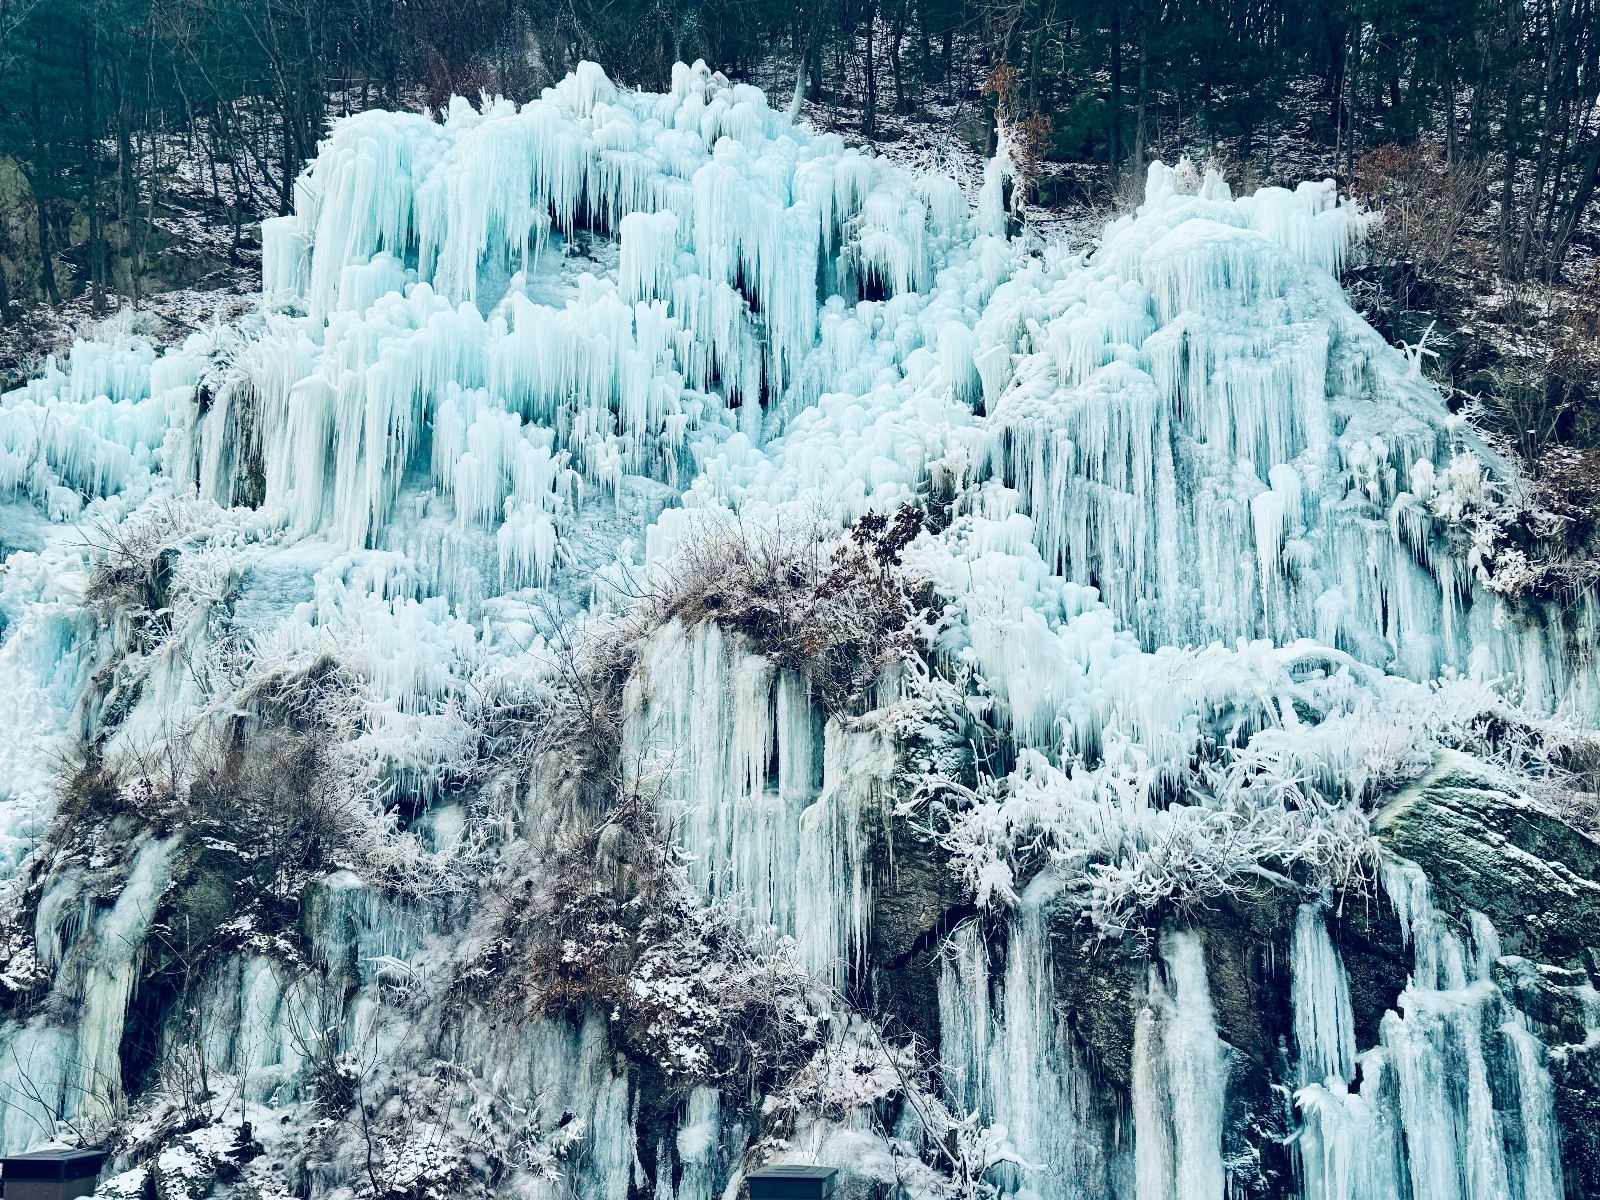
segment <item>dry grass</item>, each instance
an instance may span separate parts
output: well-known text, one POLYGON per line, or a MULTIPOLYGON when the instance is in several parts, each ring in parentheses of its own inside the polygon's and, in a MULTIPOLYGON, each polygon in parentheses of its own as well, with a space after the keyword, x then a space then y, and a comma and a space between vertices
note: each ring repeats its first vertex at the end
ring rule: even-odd
POLYGON ((105 518, 86 524, 83 532, 94 566, 85 597, 105 617, 121 608, 157 610, 167 607, 171 568, 177 554, 176 543, 221 516, 221 510, 208 501, 189 499, 160 500, 120 521, 105 518))
POLYGON ((671 573, 643 598, 653 624, 675 619, 688 627, 710 619, 740 633, 777 667, 804 673, 829 714, 847 714, 859 708, 885 668, 921 645, 913 631, 914 619, 931 598, 900 569, 902 552, 922 528, 922 513, 906 505, 891 518, 873 513, 860 518, 847 538, 831 545, 811 529, 750 532, 738 527, 692 542, 678 555, 671 573))
POLYGON ((1400 283, 1402 305, 1416 282, 1433 283, 1448 271, 1461 243, 1461 235, 1484 202, 1487 176, 1483 163, 1459 158, 1449 161, 1438 144, 1426 141, 1407 146, 1388 144, 1367 152, 1357 162, 1355 193, 1384 216, 1382 222, 1369 234, 1369 250, 1380 264, 1394 266, 1410 277, 1400 283))
POLYGON ((89 745, 65 776, 49 841, 58 847, 93 846, 120 818, 164 836, 181 828, 192 839, 229 847, 241 863, 240 905, 247 907, 258 898, 270 906, 292 903, 302 887, 335 864, 355 857, 365 841, 372 814, 363 789, 339 753, 359 720, 356 682, 333 660, 322 658, 260 680, 237 697, 232 717, 221 723, 204 721, 189 729, 171 730, 156 746, 128 752, 112 767, 89 745))

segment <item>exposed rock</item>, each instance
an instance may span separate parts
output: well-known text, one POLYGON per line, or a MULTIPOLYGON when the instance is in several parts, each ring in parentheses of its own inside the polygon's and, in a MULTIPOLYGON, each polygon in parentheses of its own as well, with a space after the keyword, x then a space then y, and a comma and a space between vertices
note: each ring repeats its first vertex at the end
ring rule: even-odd
POLYGON ((1584 1043, 1588 1035, 1585 997, 1587 978, 1583 973, 1531 962, 1518 956, 1503 956, 1495 966, 1495 981, 1527 1018, 1534 1032, 1550 1047, 1584 1043))
POLYGON ((1080 928, 1056 929, 1053 941, 1056 997, 1075 1034, 1103 1079, 1119 1087, 1125 1096, 1131 1085, 1134 1023, 1139 1007, 1145 959, 1133 956, 1123 947, 1098 941, 1080 928))
POLYGON ((1600 945, 1600 843, 1562 822, 1554 812, 1534 799, 1514 794, 1488 776, 1484 768, 1461 755, 1444 752, 1427 775, 1397 796, 1373 821, 1381 843, 1392 852, 1421 866, 1432 879, 1437 907, 1461 919, 1468 909, 1482 912, 1496 924, 1504 952, 1581 969, 1590 950, 1600 945))
POLYGON ((1357 1047, 1364 1049, 1378 1045, 1380 1023, 1385 1013, 1395 1007, 1399 995, 1405 987, 1412 968, 1412 952, 1406 944, 1393 906, 1379 890, 1348 893, 1327 914, 1328 931, 1346 967, 1357 1047))
POLYGON ((1289 944, 1299 898, 1283 890, 1264 883, 1223 899, 1194 923, 1203 943, 1218 1036, 1236 1050, 1229 1079, 1223 1129, 1223 1153, 1235 1191, 1258 1196, 1285 1196, 1298 1192, 1293 1167, 1283 1142, 1290 1131, 1285 1105, 1273 1089, 1273 1081, 1288 1075, 1287 1049, 1292 1039, 1289 963, 1282 950, 1289 944))
POLYGON ((880 827, 873 840, 872 871, 876 883, 869 949, 871 964, 871 1002, 875 1011, 890 1015, 936 1053, 940 1043, 937 989, 939 970, 938 944, 951 928, 974 912, 962 887, 946 866, 944 853, 932 837, 907 836, 903 828, 892 838, 880 827))
POLYGON ((1556 1116, 1563 1133, 1562 1156, 1566 1200, 1593 1200, 1600 1197, 1600 1036, 1594 1045, 1559 1048, 1551 1053, 1548 1065, 1553 1084, 1556 1116))

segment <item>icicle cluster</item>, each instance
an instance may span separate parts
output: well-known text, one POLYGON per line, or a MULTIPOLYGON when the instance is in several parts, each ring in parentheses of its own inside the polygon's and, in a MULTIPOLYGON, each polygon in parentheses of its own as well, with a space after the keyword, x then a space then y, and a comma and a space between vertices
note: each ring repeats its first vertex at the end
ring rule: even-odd
MULTIPOLYGON (((340 120, 296 188, 296 213, 263 223, 265 308, 226 356, 206 334, 159 355, 141 338, 85 343, 0 402, 0 501, 29 514, 0 584, 0 868, 9 873, 48 820, 46 743, 71 729, 100 739, 113 766, 282 662, 335 654, 363 686, 360 745, 391 794, 423 808, 440 797, 473 735, 460 714, 484 689, 548 673, 552 626, 582 618, 600 581, 664 576, 705 529, 840 531, 910 503, 939 515, 903 556, 944 608, 929 656, 970 713, 1011 749, 1005 778, 961 814, 945 844, 982 906, 1009 904, 1003 961, 970 921, 947 936, 937 1001, 952 1102, 989 1126, 992 1178, 1009 1194, 1215 1200, 1225 1188, 1220 1123, 1231 1060, 1217 1033, 1201 942, 1169 933, 1142 979, 1133 1050, 1132 1143, 1107 1127, 1051 989, 1048 917, 1066 870, 1094 863, 1101 902, 1114 915, 1260 856, 1292 864, 1366 834, 1359 801, 1418 774, 1440 729, 1439 696, 1509 684, 1530 712, 1600 713, 1593 597, 1547 619, 1512 623, 1443 529, 1494 460, 1348 305, 1334 275, 1367 220, 1322 182, 1235 198, 1214 174, 1188 194, 1181 173, 1153 164, 1143 206, 1109 224, 1092 255, 1007 239, 997 162, 975 213, 953 179, 915 176, 771 110, 759 90, 680 63, 665 94, 624 91, 586 62, 535 101, 426 115, 372 112, 340 120), (97 551, 68 542, 67 521, 123 522, 191 493, 210 506, 173 543, 205 561, 177 634, 147 661, 117 718, 76 707, 104 650, 80 600, 97 551), (1238 752, 1204 803, 1169 802, 1163 790, 1219 745, 1238 752), (1058 866, 1022 887, 1009 864, 1019 842, 1055 851, 1058 866)), ((805 969, 839 988, 865 984, 876 876, 869 843, 901 766, 890 723, 853 729, 825 717, 801 673, 776 667, 730 629, 672 621, 654 631, 627 686, 623 756, 631 783, 647 776, 702 894, 740 905, 750 932, 795 937, 805 969)), ((1398 867, 1387 878, 1417 949, 1417 973, 1374 1050, 1356 1046, 1347 983, 1317 904, 1302 908, 1292 944, 1295 1053, 1308 1195, 1379 1197, 1483 1197, 1557 1197, 1547 1075, 1484 972, 1434 920, 1425 893, 1398 867), (1478 1074, 1516 1073, 1522 1157, 1506 1160, 1478 1074), (1488 1028, 1517 1053, 1511 1067, 1482 1057, 1488 1028), (1444 1087, 1445 1057, 1476 1072, 1464 1093, 1444 1087)), ((355 955, 351 1004, 328 1014, 264 959, 242 957, 228 985, 229 1061, 265 1106, 302 1096, 305 1021, 360 1043, 383 973, 418 971, 421 933, 352 875, 326 882, 323 961, 355 955)), ((0 1083, 24 1059, 61 1095, 120 1097, 117 1053, 151 896, 167 884, 168 848, 145 842, 121 898, 101 912, 76 1025, 9 1022, 0 1033, 0 1083)), ((526 1105, 589 1130, 582 1194, 624 1195, 637 1165, 629 1084, 600 1027, 545 1022, 510 1050, 481 1028, 462 1034, 465 1069, 493 1077, 502 1051, 524 1072, 526 1105)), ((692 1094, 657 1196, 699 1199, 722 1189, 718 1093, 692 1094)), ((40 902, 38 947, 52 969, 78 930, 70 888, 40 902)), ((449 846, 463 818, 444 804, 427 815, 435 846, 449 846)), ((26 1122, 5 1117, 6 1147, 36 1140, 26 1122)))

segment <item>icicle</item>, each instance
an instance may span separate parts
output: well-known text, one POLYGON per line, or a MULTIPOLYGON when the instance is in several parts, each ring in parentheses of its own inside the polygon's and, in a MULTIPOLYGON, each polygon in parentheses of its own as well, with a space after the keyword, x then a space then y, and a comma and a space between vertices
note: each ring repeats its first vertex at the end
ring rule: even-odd
POLYGON ((1321 903, 1305 903, 1298 909, 1291 947, 1291 995, 1301 1083, 1320 1083, 1330 1078, 1347 1083, 1354 1075, 1356 1051, 1352 1008, 1344 966, 1328 934, 1321 903))
POLYGON ((676 1136, 677 1158, 682 1167, 682 1173, 675 1195, 675 1200, 714 1200, 719 1179, 719 1165, 716 1152, 721 1135, 720 1096, 715 1088, 699 1087, 690 1092, 685 1116, 676 1136))
POLYGON ((632 213, 622 219, 620 227, 620 289, 623 299, 629 302, 652 299, 669 294, 675 259, 678 221, 672 212, 654 214, 632 213))
POLYGON ((1564 1194, 1561 1159, 1560 1132, 1555 1118, 1553 1086, 1544 1064, 1544 1047, 1519 1019, 1514 1019, 1499 1027, 1514 1062, 1520 1108, 1522 1152, 1520 1158, 1520 1195, 1523 1200, 1560 1200, 1564 1194))
POLYGON ((296 216, 265 218, 261 224, 263 293, 269 296, 302 297, 309 278, 310 261, 309 248, 296 216))
POLYGON ((1136 1018, 1133 1049, 1132 1114, 1134 1123, 1135 1193, 1137 1200, 1170 1200, 1175 1194, 1170 1105, 1167 1089, 1166 1065, 1162 1055, 1160 1028, 1167 1007, 1165 993, 1153 987, 1150 993, 1151 1003, 1141 1008, 1136 1018))
POLYGON ((1134 1095, 1136 1185, 1139 1200, 1215 1200, 1224 1195, 1225 1179, 1221 1153, 1221 1137, 1228 1068, 1227 1049, 1216 1034, 1201 942, 1192 932, 1172 932, 1162 936, 1161 951, 1171 989, 1151 965, 1147 1005, 1138 1016, 1135 1029, 1134 1095))
POLYGON ((1304 1175, 1306 1200, 1396 1200, 1404 1194, 1398 1172, 1404 1169, 1398 1126, 1395 1116, 1394 1078, 1381 1049, 1361 1056, 1362 1093, 1350 1093, 1338 1078, 1304 1087, 1294 1094, 1302 1123, 1292 1138, 1304 1175))
POLYGON ((962 1113, 993 1113, 989 1069, 989 1048, 991 1037, 990 987, 986 946, 981 925, 970 921, 955 929, 941 948, 938 987, 943 1076, 962 1113))
POLYGON ((939 348, 940 364, 945 384, 953 388, 957 397, 970 402, 977 399, 980 382, 974 360, 977 343, 976 335, 960 322, 947 322, 939 332, 939 348))

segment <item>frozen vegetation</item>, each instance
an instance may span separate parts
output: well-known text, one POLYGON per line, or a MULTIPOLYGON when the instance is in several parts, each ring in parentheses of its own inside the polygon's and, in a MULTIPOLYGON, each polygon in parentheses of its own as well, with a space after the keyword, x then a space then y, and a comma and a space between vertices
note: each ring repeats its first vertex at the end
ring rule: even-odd
POLYGON ((1014 219, 1005 139, 975 196, 793 124, 755 89, 680 63, 664 95, 620 91, 588 62, 536 102, 342 119, 296 186, 296 214, 264 222, 261 308, 159 354, 137 336, 85 342, 0 403, 0 1138, 7 1152, 56 1141, 107 1144, 106 1196, 734 1198, 752 1166, 789 1160, 839 1165, 850 1196, 1350 1200, 1547 1200, 1599 1193, 1600 842, 1575 783, 1600 706, 1595 595, 1525 593, 1493 537, 1517 479, 1348 305, 1337 272, 1370 219, 1319 181, 1237 197, 1218 174, 1153 164, 1141 208, 1109 225, 1092 256, 1040 241, 1014 219))

